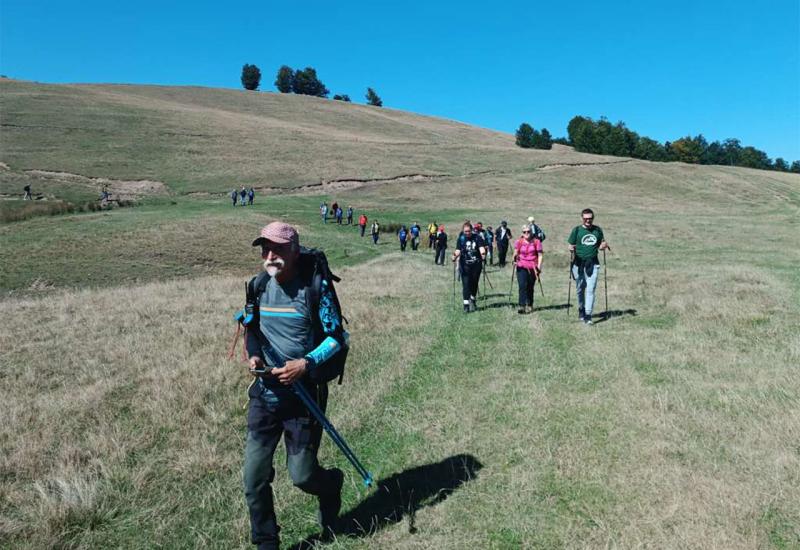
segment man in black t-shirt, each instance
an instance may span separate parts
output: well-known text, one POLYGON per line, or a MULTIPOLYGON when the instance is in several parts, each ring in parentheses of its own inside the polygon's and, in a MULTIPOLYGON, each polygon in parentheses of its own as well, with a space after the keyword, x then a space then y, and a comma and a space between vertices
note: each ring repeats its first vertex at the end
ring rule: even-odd
POLYGON ((457 241, 452 260, 454 262, 458 259, 461 273, 463 306, 465 313, 476 311, 476 298, 483 263, 486 253, 485 244, 482 237, 473 233, 473 229, 471 223, 464 223, 462 234, 457 241))
POLYGON ((505 267, 506 263, 506 257, 509 245, 509 242, 512 237, 510 230, 507 225, 507 221, 503 220, 495 233, 498 255, 498 264, 500 268, 505 267))

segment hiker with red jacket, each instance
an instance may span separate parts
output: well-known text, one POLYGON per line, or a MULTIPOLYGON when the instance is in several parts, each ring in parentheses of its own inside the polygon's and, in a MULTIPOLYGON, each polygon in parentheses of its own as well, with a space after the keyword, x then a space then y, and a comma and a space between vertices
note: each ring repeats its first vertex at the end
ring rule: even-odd
POLYGON ((323 469, 317 457, 323 429, 291 388, 291 384, 302 384, 324 412, 328 391, 326 374, 335 355, 346 346, 346 337, 326 261, 320 270, 322 254, 300 249, 298 231, 284 222, 272 222, 261 230, 253 245, 261 248, 264 272, 251 281, 247 295, 253 301, 258 318, 254 329, 245 332, 250 372, 256 379, 249 389, 248 431, 244 459, 244 484, 246 501, 249 509, 252 541, 260 549, 277 549, 279 545, 279 528, 275 514, 272 487, 274 454, 282 435, 286 446, 288 471, 295 486, 318 499, 318 519, 325 535, 333 532, 341 505, 343 472, 337 468, 323 469), (320 271, 329 273, 327 278, 319 276, 320 271), (277 357, 284 365, 272 364, 277 357))
POLYGON ((364 237, 366 225, 367 225, 368 219, 366 215, 362 213, 359 217, 360 237, 364 237))
POLYGON ((537 238, 530 225, 523 225, 522 234, 514 244, 513 261, 516 265, 516 274, 519 287, 519 305, 518 314, 532 313, 534 298, 534 288, 542 269, 543 253, 541 241, 537 238))

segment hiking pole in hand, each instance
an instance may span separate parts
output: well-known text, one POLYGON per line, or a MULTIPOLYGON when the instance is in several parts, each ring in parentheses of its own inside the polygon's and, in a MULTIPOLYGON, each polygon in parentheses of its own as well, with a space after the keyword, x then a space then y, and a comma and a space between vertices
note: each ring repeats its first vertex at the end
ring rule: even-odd
POLYGON ((456 306, 455 305, 456 291, 456 262, 454 258, 452 262, 453 264, 453 284, 452 303, 452 307, 456 306))
POLYGON ((508 295, 509 304, 511 301, 514 279, 516 271, 515 262, 512 262, 511 278, 509 294, 508 295))
POLYGON ((570 261, 568 266, 569 272, 568 296, 567 309, 567 314, 569 318, 569 316, 571 305, 571 289, 573 280, 573 276, 572 267, 574 255, 574 251, 570 251, 570 261))
POLYGON ((543 300, 545 296, 543 289, 541 276, 541 272, 539 269, 537 272, 537 281, 539 284, 540 289, 543 300))
MULTIPOLYGON (((292 383, 290 387, 328 434, 332 440, 353 466, 362 478, 365 486, 369 487, 373 485, 374 481, 372 476, 361 463, 343 438, 328 419, 300 381, 292 383)), ((266 339, 260 338, 261 348, 272 364, 284 366, 284 363, 266 339)), ((263 372, 258 374, 266 374, 267 370, 263 372)))
POLYGON ((607 250, 603 249, 603 263, 604 279, 605 301, 605 306, 604 319, 608 319, 608 301, 607 278, 606 255, 606 251, 607 250))
POLYGON ((486 282, 488 282, 489 286, 491 290, 495 290, 488 275, 488 273, 486 270, 486 263, 485 259, 483 260, 484 266, 484 274, 486 282))

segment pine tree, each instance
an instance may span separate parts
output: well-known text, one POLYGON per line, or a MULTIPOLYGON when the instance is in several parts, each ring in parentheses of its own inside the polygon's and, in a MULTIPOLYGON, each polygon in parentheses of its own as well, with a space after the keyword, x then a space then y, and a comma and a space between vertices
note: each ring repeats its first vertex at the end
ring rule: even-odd
POLYGON ((368 87, 366 95, 366 99, 369 105, 380 107, 382 107, 383 104, 381 99, 373 89, 368 87))
POLYGON ((294 82, 294 72, 290 66, 282 65, 278 71, 276 76, 275 85, 279 92, 284 93, 289 93, 292 91, 294 82))
POLYGON ((255 90, 259 88, 261 77, 261 72, 257 66, 249 64, 245 64, 242 69, 241 80, 243 87, 247 90, 255 90))

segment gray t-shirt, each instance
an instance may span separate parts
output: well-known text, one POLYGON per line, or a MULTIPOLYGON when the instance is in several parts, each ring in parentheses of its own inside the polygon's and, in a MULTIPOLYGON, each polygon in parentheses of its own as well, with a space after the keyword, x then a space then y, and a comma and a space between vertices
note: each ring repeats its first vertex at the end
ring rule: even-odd
MULTIPOLYGON (((311 315, 306 303, 305 288, 301 286, 300 278, 297 277, 281 286, 274 278, 270 278, 261 297, 259 311, 260 327, 263 334, 284 361, 301 358, 314 349, 312 320, 311 315)), ((269 362, 269 358, 265 358, 270 366, 277 367, 269 362)))

